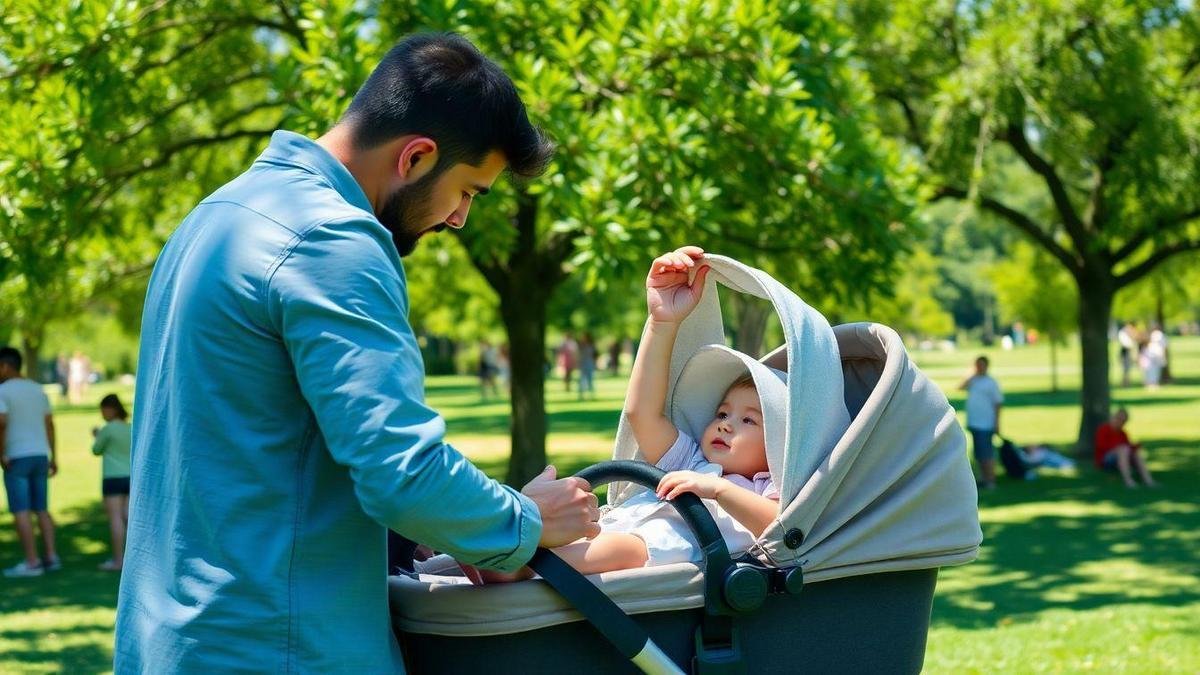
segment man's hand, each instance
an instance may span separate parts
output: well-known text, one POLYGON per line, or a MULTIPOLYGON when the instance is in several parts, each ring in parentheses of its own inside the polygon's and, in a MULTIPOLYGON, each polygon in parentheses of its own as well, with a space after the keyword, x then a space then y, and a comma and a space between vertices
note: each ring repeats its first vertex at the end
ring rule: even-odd
POLYGON ((4 470, 8 469, 11 463, 11 461, 7 455, 3 454, 4 455, 0 455, 0 466, 2 466, 4 470))
POLYGON ((57 464, 55 460, 51 459, 48 464, 48 477, 53 477, 57 474, 58 470, 57 464))
POLYGON ((673 499, 682 493, 689 492, 706 499, 717 499, 720 490, 726 481, 720 477, 713 475, 684 470, 667 473, 657 486, 656 493, 660 499, 673 499))
POLYGON ((699 302, 704 289, 704 282, 710 267, 699 262, 703 259, 703 251, 699 247, 686 246, 660 256, 654 260, 646 281, 648 311, 652 321, 676 323, 687 317, 699 302), (694 278, 689 285, 689 270, 699 266, 694 278))
POLYGON ((564 545, 584 537, 591 539, 600 533, 598 501, 587 481, 574 477, 556 480, 556 469, 549 465, 544 471, 523 487, 521 492, 537 505, 541 515, 543 527, 539 546, 550 548, 564 545))

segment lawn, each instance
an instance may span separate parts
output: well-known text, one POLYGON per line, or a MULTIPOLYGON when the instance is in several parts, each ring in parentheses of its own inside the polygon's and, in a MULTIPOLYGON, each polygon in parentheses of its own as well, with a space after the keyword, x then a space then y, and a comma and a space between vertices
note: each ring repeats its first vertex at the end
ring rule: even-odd
MULTIPOLYGON (((1196 672, 1200 664, 1200 506, 1194 494, 1200 459, 1200 337, 1171 343, 1177 383, 1152 393, 1136 388, 1115 390, 1115 398, 1131 409, 1130 435, 1146 442, 1152 469, 1164 485, 1157 490, 1125 490, 1113 476, 1096 473, 1085 460, 1076 475, 1051 475, 1032 482, 1006 482, 980 499, 985 542, 977 563, 941 572, 926 657, 927 672, 1196 672)), ((62 472, 51 485, 51 508, 58 520, 64 570, 39 579, 0 581, 0 672, 105 672, 109 667, 117 577, 95 569, 107 556, 107 527, 99 502, 99 460, 89 455, 90 429, 100 421, 94 407, 57 407, 62 472)), ((993 371, 1007 394, 1003 431, 1018 442, 1046 442, 1067 448, 1077 429, 1078 351, 1067 349, 1060 354, 1060 392, 1049 392, 1049 351, 1039 346, 1012 351, 986 350, 993 360, 993 371)), ((557 382, 548 382, 551 460, 569 472, 608 455, 625 381, 600 378, 598 399, 580 402, 557 382)), ((508 450, 506 401, 482 402, 471 378, 449 377, 430 380, 429 399, 447 418, 452 442, 492 475, 501 475, 508 450)), ((961 397, 954 389, 977 352, 917 353, 916 360, 961 409, 961 397)), ((6 518, 0 533, 0 562, 8 566, 19 558, 14 533, 6 518)), ((98 386, 92 399, 114 390, 128 396, 128 387, 98 386)))

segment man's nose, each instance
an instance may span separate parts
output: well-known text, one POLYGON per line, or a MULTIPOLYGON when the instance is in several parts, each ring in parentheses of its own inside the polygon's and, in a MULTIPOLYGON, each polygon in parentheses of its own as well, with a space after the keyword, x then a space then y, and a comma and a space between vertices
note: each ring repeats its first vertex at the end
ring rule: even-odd
POLYGON ((454 229, 460 229, 465 226, 470 207, 470 201, 465 198, 460 205, 445 221, 446 225, 454 229))

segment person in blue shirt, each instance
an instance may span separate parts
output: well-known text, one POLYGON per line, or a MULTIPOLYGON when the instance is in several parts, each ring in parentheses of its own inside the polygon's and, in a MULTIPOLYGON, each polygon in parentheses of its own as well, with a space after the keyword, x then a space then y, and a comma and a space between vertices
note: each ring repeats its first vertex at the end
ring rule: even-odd
POLYGON ((114 670, 118 673, 233 672, 401 672, 404 662, 390 628, 385 575, 385 528, 479 566, 508 572, 524 566, 537 546, 556 546, 598 534, 596 498, 580 478, 555 479, 553 466, 518 492, 486 477, 443 440, 445 421, 423 401, 423 362, 407 318, 408 302, 402 258, 428 233, 465 226, 469 209, 505 169, 522 176, 538 175, 552 154, 552 145, 531 125, 511 79, 463 38, 448 33, 410 36, 391 50, 364 84, 337 125, 316 141, 281 130, 249 169, 202 201, 172 234, 155 265, 145 301, 137 382, 127 547, 118 603, 114 670))

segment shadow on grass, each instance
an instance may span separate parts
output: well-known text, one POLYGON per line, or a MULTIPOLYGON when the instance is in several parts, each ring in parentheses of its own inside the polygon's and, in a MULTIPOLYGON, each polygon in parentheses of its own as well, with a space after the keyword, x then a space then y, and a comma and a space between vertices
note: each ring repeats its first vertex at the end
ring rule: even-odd
MULTIPOLYGON (((109 527, 101 502, 95 500, 84 505, 74 507, 56 515, 59 522, 56 528, 57 545, 63 565, 63 570, 48 573, 40 577, 21 579, 5 579, 5 589, 0 595, 0 614, 23 611, 38 607, 42 608, 67 605, 88 609, 115 607, 120 575, 99 570, 97 566, 109 557, 109 527), (85 552, 89 549, 99 549, 96 553, 85 552)), ((18 550, 14 533, 3 538, 6 550, 18 550)))
POLYGON ((1175 607, 1200 602, 1200 587, 1193 582, 1200 571, 1196 550, 1200 540, 1200 509, 1194 499, 1193 482, 1200 458, 1194 439, 1160 440, 1148 445, 1160 488, 1127 490, 1115 476, 1081 465, 1078 478, 1054 476, 1028 482, 1002 482, 996 491, 981 496, 984 544, 975 568, 943 571, 944 589, 935 597, 933 624, 971 629, 995 627, 1000 621, 1033 621, 1037 613, 1051 609, 1087 610, 1105 606, 1133 603, 1175 607))
MULTIPOLYGON (((598 407, 595 402, 585 402, 586 407, 572 407, 549 412, 547 416, 548 431, 552 433, 607 433, 615 437, 621 407, 621 403, 615 402, 610 407, 601 402, 598 407)), ((448 436, 452 438, 456 434, 484 435, 489 434, 508 435, 510 415, 506 411, 501 413, 472 415, 458 415, 447 418, 448 436)))
MULTIPOLYGON (((112 655, 110 651, 95 643, 69 645, 52 651, 34 647, 26 649, 21 648, 4 650, 3 657, 6 661, 21 664, 21 672, 84 673, 99 672, 112 669, 112 655)), ((24 641, 36 645, 42 636, 38 633, 31 631, 6 631, 5 638, 16 641, 24 641)), ((65 631, 55 631, 60 634, 65 631)))

